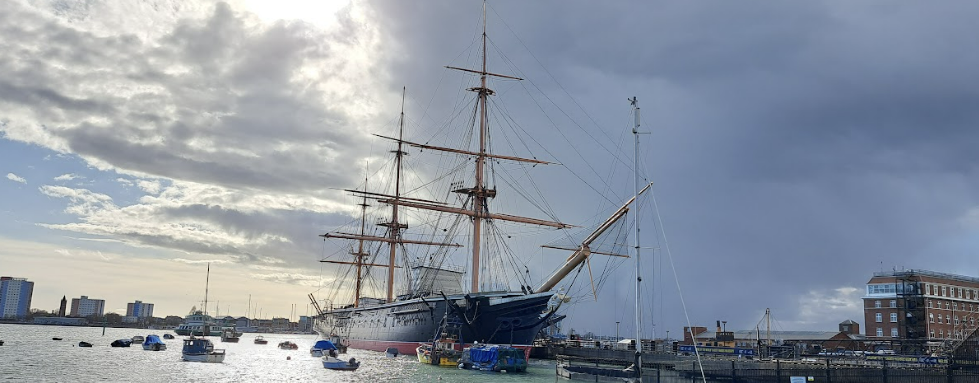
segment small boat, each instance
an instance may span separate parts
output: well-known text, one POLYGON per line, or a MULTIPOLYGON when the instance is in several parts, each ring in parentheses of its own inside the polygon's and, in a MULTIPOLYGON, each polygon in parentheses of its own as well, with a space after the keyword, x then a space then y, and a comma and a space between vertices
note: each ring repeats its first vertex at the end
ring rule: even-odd
POLYGON ((119 339, 114 341, 109 345, 112 347, 130 347, 132 343, 132 339, 119 339))
POLYGON ((322 361, 324 368, 333 370, 348 371, 356 370, 361 364, 354 358, 350 358, 348 361, 344 361, 337 358, 338 354, 338 349, 330 341, 322 340, 316 343, 325 342, 322 346, 329 347, 323 351, 327 354, 322 357, 322 361))
POLYGON ((160 340, 159 336, 155 335, 147 335, 142 345, 143 349, 149 351, 162 351, 166 350, 166 344, 160 340))
POLYGON ((311 347, 310 352, 311 356, 316 357, 321 357, 328 354, 328 351, 333 351, 334 357, 338 353, 338 349, 331 341, 327 340, 319 340, 311 347))
POLYGON ((52 340, 59 341, 63 340, 63 338, 59 337, 53 337, 52 340))
POLYGON ((397 348, 393 347, 389 347, 386 351, 386 357, 390 358, 394 358, 398 356, 399 352, 397 348))
POLYGON ((92 343, 82 341, 78 343, 78 347, 88 347, 88 348, 92 347, 92 343))
POLYGON ((167 333, 163 335, 164 340, 165 339, 173 339, 175 338, 174 335, 167 333))
POLYGON ((298 349, 298 345, 290 341, 283 341, 278 344, 279 349, 290 350, 296 350, 298 349))
POLYGON ((4 341, 2 340, 0 340, 0 345, 1 347, 4 343, 4 341))
POLYGON ((416 354, 419 362, 423 364, 428 364, 446 367, 455 367, 459 365, 462 353, 455 348, 457 344, 453 338, 442 338, 435 342, 431 343, 420 344, 416 349, 416 354))
POLYGON ((131 339, 133 343, 142 343, 146 340, 145 339, 143 336, 137 335, 138 336, 133 336, 131 339))
POLYGON ((460 367, 473 370, 502 372, 500 371, 513 372, 525 372, 527 367, 527 363, 524 351, 520 349, 502 345, 476 345, 464 349, 462 355, 460 362, 460 367))
POLYGON ((215 363, 222 363, 226 354, 224 349, 214 349, 213 345, 207 338, 197 338, 193 337, 184 340, 182 351, 182 360, 194 362, 215 363))
POLYGON ((268 342, 269 341, 265 340, 263 336, 259 335, 260 336, 256 336, 254 340, 254 344, 258 344, 263 345, 267 344, 268 342))
POLYGON ((226 328, 222 330, 221 337, 221 342, 237 343, 240 339, 241 333, 237 332, 234 328, 226 328))

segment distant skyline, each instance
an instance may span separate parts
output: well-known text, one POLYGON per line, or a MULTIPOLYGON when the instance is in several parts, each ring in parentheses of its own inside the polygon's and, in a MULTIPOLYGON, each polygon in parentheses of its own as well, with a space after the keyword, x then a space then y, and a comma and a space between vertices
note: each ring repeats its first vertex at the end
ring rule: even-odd
MULTIPOLYGON (((534 179, 546 204, 522 204, 500 197, 491 206, 505 213, 545 217, 545 212, 585 230, 609 213, 609 207, 632 193, 630 97, 637 97, 643 112, 642 176, 653 182, 656 201, 643 202, 643 241, 650 249, 645 264, 649 336, 677 335, 687 324, 707 326, 724 319, 729 329, 753 329, 769 307, 782 330, 832 330, 845 319, 861 321, 864 286, 875 271, 912 268, 979 277, 979 129, 978 54, 972 49, 979 3, 954 1, 937 4, 863 1, 695 3, 680 1, 614 2, 489 0, 490 69, 528 79, 494 82, 493 149, 505 155, 535 155, 559 164, 529 168, 517 181, 534 179)), ((375 173, 389 158, 390 142, 372 136, 396 131, 405 86, 406 135, 423 143, 462 127, 448 123, 470 78, 444 69, 445 65, 468 66, 480 25, 481 1, 183 1, 82 2, 12 0, 0 6, 0 122, 0 273, 34 281, 33 308, 56 309, 62 296, 104 298, 107 312, 125 313, 127 302, 153 302, 156 316, 183 315, 204 300, 206 268, 210 262, 209 310, 242 317, 250 306, 268 318, 311 314, 307 293, 325 299, 346 270, 318 261, 345 256, 348 244, 317 237, 357 219, 357 200, 341 190, 361 187, 365 169, 375 173)), ((604 334, 632 332, 632 262, 596 258, 591 262, 601 291, 593 298, 585 270, 575 284, 564 327, 604 334)), ((512 243, 534 284, 546 277, 568 254, 536 247, 542 242, 567 239, 564 232, 517 228, 512 243)), ((409 180, 415 185, 438 160, 412 147, 409 180)), ((372 284, 368 295, 383 296, 383 286, 372 284)))

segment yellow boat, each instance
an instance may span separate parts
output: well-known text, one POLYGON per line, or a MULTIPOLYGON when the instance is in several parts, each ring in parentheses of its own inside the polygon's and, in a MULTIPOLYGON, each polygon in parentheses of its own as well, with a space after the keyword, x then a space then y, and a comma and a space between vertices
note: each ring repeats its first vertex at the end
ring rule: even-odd
POLYGON ((456 349, 457 344, 453 338, 442 338, 432 344, 420 344, 416 349, 416 354, 420 363, 448 367, 457 367, 462 353, 456 349))

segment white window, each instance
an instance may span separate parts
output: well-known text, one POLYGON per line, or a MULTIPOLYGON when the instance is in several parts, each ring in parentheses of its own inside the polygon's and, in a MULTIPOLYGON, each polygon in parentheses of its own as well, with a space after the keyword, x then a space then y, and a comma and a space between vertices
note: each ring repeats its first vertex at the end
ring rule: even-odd
POLYGON ((928 295, 932 295, 932 285, 928 284, 926 284, 926 294, 928 295))
POLYGON ((930 300, 927 301, 927 306, 928 308, 932 308, 933 306, 932 301, 930 300))
POLYGON ((876 300, 874 306, 876 308, 881 308, 881 302, 880 300, 876 300))
POLYGON ((942 286, 941 291, 941 296, 947 296, 947 286, 942 286))
POLYGON ((929 313, 929 322, 931 323, 935 323, 934 313, 929 313))
POLYGON ((946 324, 951 324, 951 315, 947 315, 945 319, 946 319, 946 324))
POLYGON ((893 323, 897 323, 898 316, 897 313, 891 313, 890 316, 890 322, 893 323))
POLYGON ((945 309, 948 310, 950 309, 950 305, 949 302, 946 301, 945 304, 945 309))
POLYGON ((943 319, 943 315, 942 314, 938 314, 938 323, 941 323, 943 319))
POLYGON ((960 317, 956 315, 954 318, 954 323, 955 325, 959 325, 960 323, 959 318, 960 317))
POLYGON ((936 334, 934 329, 933 329, 931 330, 930 331, 930 338, 935 338, 935 334, 936 334))
POLYGON ((895 300, 890 300, 890 307, 892 308, 896 308, 897 306, 897 301, 895 300))
POLYGON ((879 327, 877 328, 876 329, 876 336, 879 337, 883 337, 883 329, 879 327))
POLYGON ((944 338, 944 330, 939 330, 939 338, 944 338))
POLYGON ((891 328, 891 337, 897 338, 898 336, 898 328, 891 328))
POLYGON ((956 301, 954 304, 953 302, 952 308, 953 306, 953 310, 958 310, 958 305, 956 301))
POLYGON ((876 312, 875 317, 877 323, 881 323, 882 321, 882 313, 877 313, 876 312))

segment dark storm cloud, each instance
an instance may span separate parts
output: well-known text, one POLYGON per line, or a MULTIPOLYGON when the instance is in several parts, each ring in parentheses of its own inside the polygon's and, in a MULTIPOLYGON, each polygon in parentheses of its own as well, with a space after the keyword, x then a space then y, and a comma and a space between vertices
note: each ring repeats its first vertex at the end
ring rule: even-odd
MULTIPOLYGON (((539 79, 548 75, 533 69, 537 58, 615 138, 627 96, 639 96, 645 127, 653 132, 649 146, 651 171, 692 316, 699 325, 725 318, 741 328, 752 328, 767 306, 789 327, 831 329, 843 319, 862 320, 859 304, 863 284, 873 272, 894 267, 934 268, 938 271, 976 275, 979 264, 968 257, 939 251, 941 244, 976 232, 961 221, 977 204, 977 143, 979 56, 971 46, 979 7, 971 2, 944 3, 940 6, 894 2, 739 3, 640 2, 618 3, 536 3, 491 1, 489 33, 494 44, 512 43, 507 54, 539 79), (520 41, 533 52, 533 59, 521 53, 520 41), (512 27, 521 40, 506 37, 512 27), (817 316, 823 306, 833 317, 817 316), (838 297, 853 306, 840 309, 838 297)), ((450 63, 478 32, 479 5, 454 3, 422 8, 394 1, 379 8, 385 27, 409 53, 391 66, 411 81, 438 83, 441 72, 429 70, 450 63), (439 24, 418 22, 418 18, 444 20, 439 24), (420 79, 414 73, 431 73, 420 79)), ((678 333, 682 321, 668 269, 660 278, 668 305, 657 315, 678 333)), ((586 155, 600 170, 609 153, 581 146, 586 155)), ((568 322, 589 327, 609 320, 581 314, 568 322)), ((613 287, 620 297, 629 294, 630 286, 613 287)), ((543 88, 562 93, 545 80, 543 88)))

